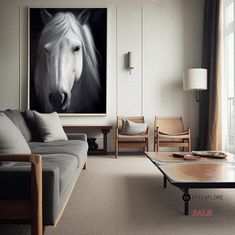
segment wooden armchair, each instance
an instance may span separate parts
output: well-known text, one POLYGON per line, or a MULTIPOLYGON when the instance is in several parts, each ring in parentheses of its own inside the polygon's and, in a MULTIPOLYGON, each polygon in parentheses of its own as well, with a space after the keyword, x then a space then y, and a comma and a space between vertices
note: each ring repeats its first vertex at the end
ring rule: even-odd
POLYGON ((187 149, 187 151, 191 151, 191 136, 190 129, 189 127, 186 131, 184 128, 183 121, 182 117, 159 117, 155 116, 154 127, 154 151, 158 152, 160 147, 178 147, 182 148, 181 150, 185 151, 185 146, 187 149))
POLYGON ((148 144, 149 134, 148 127, 146 133, 142 134, 130 135, 122 134, 121 132, 123 125, 123 120, 124 118, 136 123, 144 123, 144 118, 143 116, 129 117, 123 117, 119 116, 117 117, 116 136, 116 155, 115 153, 116 158, 118 157, 119 149, 120 148, 143 148, 144 151, 146 149, 148 152, 148 144))
MULTIPOLYGON (((42 235, 44 232, 42 216, 42 161, 40 155, 28 154, 29 155, 23 154, 0 154, 0 162, 3 161, 23 162, 27 162, 31 163, 31 200, 0 200, 0 219, 21 219, 26 220, 30 219, 32 224, 31 225, 31 235, 42 235)), ((4 188, 0 189, 4 191, 4 188)))

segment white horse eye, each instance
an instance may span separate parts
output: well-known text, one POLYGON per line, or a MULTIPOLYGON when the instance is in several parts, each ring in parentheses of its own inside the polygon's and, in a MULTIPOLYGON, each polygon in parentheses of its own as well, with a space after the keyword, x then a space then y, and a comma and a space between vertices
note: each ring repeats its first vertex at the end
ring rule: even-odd
POLYGON ((80 46, 76 46, 73 48, 73 52, 75 52, 75 53, 79 51, 80 50, 80 46))

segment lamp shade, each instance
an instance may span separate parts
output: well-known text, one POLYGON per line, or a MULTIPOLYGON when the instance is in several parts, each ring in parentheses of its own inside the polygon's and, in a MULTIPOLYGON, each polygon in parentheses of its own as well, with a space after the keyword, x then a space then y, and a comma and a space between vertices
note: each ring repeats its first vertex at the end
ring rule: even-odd
POLYGON ((194 69, 189 69, 185 71, 184 70, 183 77, 183 89, 186 90, 206 90, 207 88, 207 69, 197 68, 192 68, 194 69))

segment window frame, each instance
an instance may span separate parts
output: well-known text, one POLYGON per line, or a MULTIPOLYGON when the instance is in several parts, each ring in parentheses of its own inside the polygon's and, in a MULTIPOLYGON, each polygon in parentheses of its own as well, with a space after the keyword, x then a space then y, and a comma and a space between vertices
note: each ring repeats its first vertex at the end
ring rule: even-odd
POLYGON ((233 34, 233 72, 234 78, 233 76, 234 82, 233 81, 234 86, 233 90, 235 93, 235 0, 224 0, 223 5, 223 59, 223 72, 222 93, 222 148, 227 151, 235 153, 235 142, 233 145, 229 145, 229 132, 228 130, 229 126, 229 122, 228 120, 231 115, 229 115, 229 99, 231 99, 232 104, 234 109, 235 96, 234 94, 232 99, 228 97, 228 85, 229 87, 228 80, 228 48, 227 41, 228 37, 232 32, 233 34), (226 24, 227 12, 228 6, 233 3, 233 21, 232 21, 228 24, 226 24))

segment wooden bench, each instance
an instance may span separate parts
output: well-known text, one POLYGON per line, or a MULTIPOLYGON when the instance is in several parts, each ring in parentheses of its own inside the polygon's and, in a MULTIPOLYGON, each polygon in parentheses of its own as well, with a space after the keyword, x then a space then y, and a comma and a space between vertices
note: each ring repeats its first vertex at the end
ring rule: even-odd
POLYGON ((101 131, 103 135, 103 148, 101 149, 93 150, 89 150, 88 153, 90 155, 107 155, 107 135, 110 131, 112 128, 112 126, 106 125, 102 126, 104 125, 64 125, 63 127, 66 133, 77 133, 82 131, 91 130, 101 130, 101 131))

